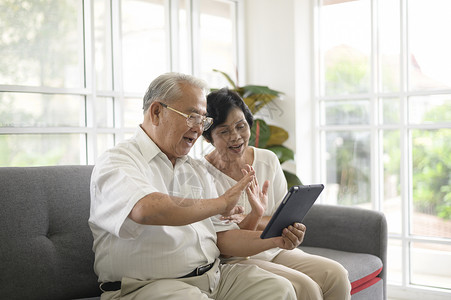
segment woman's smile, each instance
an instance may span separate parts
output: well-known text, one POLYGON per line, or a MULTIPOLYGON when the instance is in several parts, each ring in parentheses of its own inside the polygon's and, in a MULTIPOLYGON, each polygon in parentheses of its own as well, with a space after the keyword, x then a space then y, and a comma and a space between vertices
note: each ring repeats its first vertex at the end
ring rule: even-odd
POLYGON ((228 148, 233 152, 236 153, 241 153, 244 149, 243 150, 244 143, 241 143, 241 144, 229 146, 228 148))

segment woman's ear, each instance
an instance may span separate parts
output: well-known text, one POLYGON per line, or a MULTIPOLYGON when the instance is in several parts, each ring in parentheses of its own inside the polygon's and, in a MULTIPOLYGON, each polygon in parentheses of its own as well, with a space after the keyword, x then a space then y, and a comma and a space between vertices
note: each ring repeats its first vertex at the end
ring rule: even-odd
POLYGON ((213 141, 209 139, 204 137, 204 140, 208 143, 212 144, 214 146, 213 142, 211 142, 213 141))

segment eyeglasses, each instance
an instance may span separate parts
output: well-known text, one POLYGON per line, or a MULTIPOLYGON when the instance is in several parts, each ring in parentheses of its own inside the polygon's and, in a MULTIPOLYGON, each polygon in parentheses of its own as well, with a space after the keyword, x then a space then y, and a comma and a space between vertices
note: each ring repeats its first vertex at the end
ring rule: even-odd
POLYGON ((202 125, 203 129, 204 130, 208 130, 212 124, 213 122, 213 118, 200 115, 196 113, 186 114, 179 111, 173 108, 168 106, 167 104, 161 102, 157 102, 159 103, 164 107, 169 109, 185 117, 187 125, 191 128, 197 125, 202 125))
POLYGON ((243 120, 231 126, 224 126, 220 125, 216 127, 214 134, 216 137, 216 135, 223 139, 229 139, 231 135, 237 133, 238 135, 242 135, 249 130, 249 126, 246 120, 243 120))

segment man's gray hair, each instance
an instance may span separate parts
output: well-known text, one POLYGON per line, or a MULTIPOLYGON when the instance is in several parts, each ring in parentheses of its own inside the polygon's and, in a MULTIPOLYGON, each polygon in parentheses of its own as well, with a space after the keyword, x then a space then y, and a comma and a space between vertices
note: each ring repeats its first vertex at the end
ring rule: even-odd
POLYGON ((143 112, 145 113, 153 102, 157 100, 161 101, 170 102, 178 99, 183 96, 181 86, 184 83, 196 87, 200 88, 206 95, 209 90, 206 82, 191 75, 183 74, 182 73, 170 72, 171 73, 166 73, 159 76, 151 82, 144 96, 143 101, 143 112))

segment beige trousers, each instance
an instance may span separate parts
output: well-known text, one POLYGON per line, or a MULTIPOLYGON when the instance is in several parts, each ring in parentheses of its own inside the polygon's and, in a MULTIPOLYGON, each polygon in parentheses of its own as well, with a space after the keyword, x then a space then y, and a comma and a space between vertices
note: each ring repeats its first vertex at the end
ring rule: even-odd
POLYGON ((120 290, 112 292, 104 292, 101 297, 101 300, 117 299, 128 300, 164 300, 190 300, 207 299, 230 300, 252 300, 259 299, 296 300, 295 292, 290 282, 284 278, 263 270, 253 265, 229 264, 219 265, 219 260, 217 260, 211 270, 200 276, 176 279, 164 279, 144 281, 128 278, 123 278, 120 290))
POLYGON ((282 250, 272 261, 268 261, 256 259, 236 260, 227 263, 251 264, 256 265, 263 269, 286 278, 291 282, 296 292, 297 299, 301 300, 318 300, 322 299, 329 300, 346 300, 351 298, 350 294, 351 286, 348 277, 348 272, 342 265, 332 260, 319 256, 308 254, 297 248, 292 250, 282 250))

